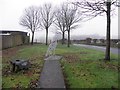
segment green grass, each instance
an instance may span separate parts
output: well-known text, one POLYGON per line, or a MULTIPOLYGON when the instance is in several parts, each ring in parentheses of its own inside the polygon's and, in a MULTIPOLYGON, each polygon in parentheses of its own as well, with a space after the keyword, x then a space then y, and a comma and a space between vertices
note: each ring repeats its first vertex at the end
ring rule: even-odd
POLYGON ((64 73, 66 84, 68 89, 69 88, 110 88, 112 87, 117 88, 118 86, 118 55, 115 55, 111 54, 111 61, 109 62, 104 62, 103 57, 104 59, 104 53, 100 51, 78 47, 71 46, 71 48, 66 48, 65 46, 61 46, 59 45, 56 51, 57 54, 62 54, 64 57, 61 62, 63 71, 64 73))
POLYGON ((44 61, 42 60, 44 60, 44 56, 47 49, 47 46, 43 45, 32 45, 34 46, 28 45, 30 46, 21 46, 8 49, 7 49, 3 51, 2 66, 2 70, 3 74, 2 79, 2 87, 5 88, 15 88, 20 87, 24 88, 35 87, 35 84, 38 80, 40 76, 40 73, 42 69, 44 61), (29 60, 31 64, 31 68, 30 66, 29 70, 25 70, 25 71, 23 70, 17 73, 13 72, 11 72, 12 66, 10 64, 10 60, 14 60, 15 59, 20 59, 29 60))
MULTIPOLYGON (((109 88, 113 87, 117 88, 118 86, 118 56, 113 54, 111 54, 111 61, 109 62, 104 62, 103 57, 104 59, 104 54, 102 51, 98 51, 90 49, 86 49, 86 48, 72 46, 72 44, 70 48, 67 47, 67 45, 61 45, 59 44, 56 49, 56 54, 62 55, 63 57, 63 59, 61 61, 61 66, 64 74, 65 80, 65 82, 67 86, 67 88, 109 88)), ((35 84, 39 77, 44 61, 43 61, 45 53, 46 53, 48 46, 44 45, 35 45, 31 46, 23 46, 17 47, 10 49, 4 50, 7 52, 4 52, 3 57, 2 63, 3 71, 3 80, 2 82, 3 88, 18 88, 16 87, 28 88, 32 86, 34 87, 35 84), (9 61, 15 59, 26 59, 30 60, 31 64, 32 64, 31 68, 27 71, 21 71, 17 73, 12 73, 11 71, 11 67, 9 61), (30 84, 32 83, 33 85, 30 84)))

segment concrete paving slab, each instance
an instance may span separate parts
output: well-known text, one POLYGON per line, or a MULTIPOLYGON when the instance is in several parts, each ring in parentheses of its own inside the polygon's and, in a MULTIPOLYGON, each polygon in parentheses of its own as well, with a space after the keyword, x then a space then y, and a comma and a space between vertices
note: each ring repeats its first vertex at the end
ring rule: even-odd
POLYGON ((45 60, 61 60, 62 56, 55 55, 51 55, 53 56, 50 56, 44 59, 45 60))
POLYGON ((42 71, 41 74, 38 84, 38 88, 64 88, 65 89, 64 77, 63 76, 61 68, 60 63, 59 61, 61 57, 55 56, 51 57, 46 59, 48 60, 45 60, 44 66, 42 71), (53 58, 54 57, 56 58, 53 58))

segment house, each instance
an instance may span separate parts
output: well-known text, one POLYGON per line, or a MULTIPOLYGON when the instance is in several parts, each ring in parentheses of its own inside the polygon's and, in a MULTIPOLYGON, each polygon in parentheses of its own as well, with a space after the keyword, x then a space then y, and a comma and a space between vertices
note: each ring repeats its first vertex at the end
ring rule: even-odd
POLYGON ((111 44, 118 44, 116 43, 120 42, 120 39, 111 39, 111 44))
POLYGON ((92 39, 93 38, 86 38, 86 43, 89 44, 91 43, 92 39))
POLYGON ((92 39, 91 42, 92 43, 96 44, 98 39, 92 39))
POLYGON ((0 35, 2 44, 0 45, 0 49, 3 49, 16 46, 26 44, 30 43, 29 42, 29 36, 27 36, 27 32, 19 31, 6 30, 8 31, 4 30, 1 30, 3 31, 0 31, 0 35))
POLYGON ((105 39, 100 39, 101 44, 102 43, 105 43, 105 39))

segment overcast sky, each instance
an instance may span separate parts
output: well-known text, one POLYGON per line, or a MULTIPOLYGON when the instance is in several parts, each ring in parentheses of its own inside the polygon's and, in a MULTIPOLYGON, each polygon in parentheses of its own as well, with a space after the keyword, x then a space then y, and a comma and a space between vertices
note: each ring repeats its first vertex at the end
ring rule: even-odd
MULTIPOLYGON (((54 5, 58 5, 63 2, 67 0, 0 0, 0 30, 26 30, 25 28, 19 25, 19 21, 21 16, 22 16, 24 9, 30 7, 28 6, 34 5, 39 6, 46 2, 48 3, 49 2, 53 4, 54 5)), ((89 21, 82 23, 80 23, 80 27, 77 29, 72 31, 72 35, 84 35, 97 34, 103 36, 107 35, 106 34, 106 18, 105 16, 103 17, 99 16, 89 21)), ((112 37, 116 38, 117 35, 118 37, 118 16, 116 11, 116 16, 115 14, 112 18, 111 29, 111 33, 112 37)), ((41 36, 44 35, 45 37, 45 32, 43 31, 40 31, 36 32, 36 38, 41 36)), ((49 35, 50 37, 50 34, 49 35)))

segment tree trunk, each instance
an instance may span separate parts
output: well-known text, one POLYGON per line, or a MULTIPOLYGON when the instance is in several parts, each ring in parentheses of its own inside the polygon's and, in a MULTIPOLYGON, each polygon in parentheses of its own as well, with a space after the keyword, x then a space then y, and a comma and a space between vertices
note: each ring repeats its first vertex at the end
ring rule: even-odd
POLYGON ((48 27, 46 27, 46 45, 48 45, 48 27))
POLYGON ((62 44, 65 44, 65 37, 64 39, 65 35, 65 32, 63 32, 62 35, 62 44))
POLYGON ((68 30, 68 47, 70 47, 70 30, 68 30))
POLYGON ((110 28, 111 20, 110 16, 111 4, 110 0, 108 0, 107 3, 107 14, 106 12, 107 16, 107 29, 106 42, 106 49, 105 60, 109 61, 110 59, 110 28), (108 3, 108 1, 109 1, 109 2, 108 3))
POLYGON ((32 32, 32 38, 31 45, 33 45, 34 36, 34 32, 32 32))

